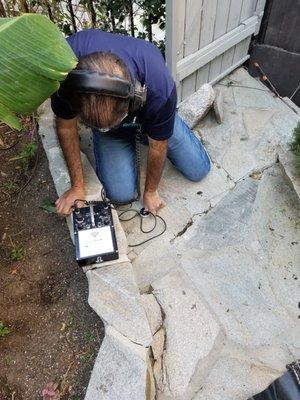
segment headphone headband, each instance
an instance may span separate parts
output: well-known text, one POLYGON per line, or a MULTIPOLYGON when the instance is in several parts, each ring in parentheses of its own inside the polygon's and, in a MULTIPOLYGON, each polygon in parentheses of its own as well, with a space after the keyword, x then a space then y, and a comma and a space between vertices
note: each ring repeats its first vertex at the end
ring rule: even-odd
POLYGON ((145 104, 147 92, 147 88, 141 85, 139 81, 135 81, 134 83, 113 75, 105 73, 94 72, 85 70, 73 70, 68 75, 63 84, 63 88, 71 90, 81 93, 98 94, 121 98, 130 100, 130 111, 133 112, 145 104))

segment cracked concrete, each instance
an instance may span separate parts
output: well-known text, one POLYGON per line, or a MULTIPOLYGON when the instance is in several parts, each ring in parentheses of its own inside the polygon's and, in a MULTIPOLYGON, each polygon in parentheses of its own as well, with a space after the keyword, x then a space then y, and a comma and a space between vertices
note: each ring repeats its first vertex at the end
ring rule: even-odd
MULTIPOLYGON (((298 317, 298 300, 300 272, 299 233, 300 216, 299 195, 299 180, 294 173, 289 147, 292 131, 299 119, 298 113, 268 92, 263 85, 249 76, 245 70, 238 69, 217 86, 223 99, 223 124, 218 124, 210 113, 195 129, 206 145, 212 161, 212 170, 204 180, 198 183, 187 182, 168 162, 161 181, 160 191, 167 204, 160 214, 166 221, 168 228, 164 235, 133 249, 127 249, 124 230, 129 244, 143 240, 136 220, 121 223, 118 229, 122 246, 122 258, 113 265, 107 264, 93 271, 86 271, 90 281, 90 303, 106 324, 106 335, 93 371, 85 400, 103 399, 172 400, 220 400, 245 399, 264 389, 269 383, 284 372, 286 364, 300 356, 298 317)), ((56 176, 62 163, 53 132, 53 123, 47 112, 42 119, 40 131, 59 194, 68 183, 64 167, 56 176)), ((93 164, 90 138, 83 131, 81 144, 89 160, 93 164)), ((91 178, 93 195, 97 196, 99 183, 89 168, 91 178)), ((146 178, 142 169, 142 181, 146 178)))
MULTIPOLYGON (((299 345, 295 337, 297 310, 296 292, 299 288, 298 281, 294 278, 299 276, 299 252, 294 238, 299 234, 297 222, 292 226, 290 220, 299 218, 298 198, 287 181, 278 163, 278 157, 288 156, 286 152, 291 135, 299 116, 278 99, 261 90, 220 86, 224 101, 224 120, 222 125, 217 124, 213 115, 208 115, 196 128, 207 147, 213 163, 212 172, 201 183, 188 183, 168 163, 161 184, 161 193, 169 204, 161 213, 168 223, 168 232, 165 236, 134 251, 131 255, 136 281, 142 291, 164 282, 166 289, 172 291, 173 283, 171 278, 180 271, 185 272, 185 279, 181 280, 182 287, 186 279, 193 284, 197 293, 206 300, 206 307, 213 310, 213 319, 220 327, 222 334, 213 349, 191 369, 184 363, 174 371, 166 361, 173 351, 178 355, 187 353, 195 345, 188 343, 193 333, 192 324, 186 323, 192 332, 185 332, 187 342, 183 342, 177 351, 169 336, 174 334, 174 327, 164 323, 166 334, 166 348, 160 368, 164 368, 163 378, 158 387, 158 399, 186 400, 208 398, 219 399, 245 398, 259 392, 274 378, 284 372, 285 363, 300 355, 299 345), (221 380, 219 387, 213 385, 211 377, 218 373, 230 380, 231 368, 240 372, 232 383, 237 386, 235 392, 221 380), (252 379, 247 383, 245 377, 248 371, 247 354, 252 354, 248 365, 254 364, 252 379), (276 237, 280 242, 274 242, 274 231, 269 229, 267 221, 277 220, 275 230, 281 231, 276 237), (233 360, 228 352, 229 347, 235 350, 233 360), (292 355, 285 345, 294 350, 292 355), (175 388, 179 381, 180 389, 175 388)), ((227 79, 233 79, 236 84, 262 89, 262 85, 240 68, 227 79)), ((133 223, 123 225, 129 241, 140 236, 133 223)), ((171 322, 185 328, 181 313, 173 313, 171 322)), ((170 310, 170 303, 161 303, 167 317, 170 310)), ((173 290, 174 302, 180 295, 180 290, 173 290)), ((201 343, 206 343, 200 329, 198 338, 201 343)), ((293 185, 297 182, 294 176, 293 185)))

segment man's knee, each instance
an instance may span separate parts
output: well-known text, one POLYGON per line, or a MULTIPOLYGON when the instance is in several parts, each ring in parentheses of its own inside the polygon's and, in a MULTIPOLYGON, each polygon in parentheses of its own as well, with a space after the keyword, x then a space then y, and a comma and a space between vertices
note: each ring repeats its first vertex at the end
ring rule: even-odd
POLYGON ((188 179, 193 182, 198 182, 202 180, 209 172, 211 168, 211 163, 208 157, 204 164, 203 162, 198 168, 195 168, 189 171, 189 173, 185 175, 187 179, 188 179))
POLYGON ((107 188, 106 191, 106 195, 112 203, 128 203, 133 202, 136 196, 136 192, 135 187, 128 187, 124 188, 107 188))

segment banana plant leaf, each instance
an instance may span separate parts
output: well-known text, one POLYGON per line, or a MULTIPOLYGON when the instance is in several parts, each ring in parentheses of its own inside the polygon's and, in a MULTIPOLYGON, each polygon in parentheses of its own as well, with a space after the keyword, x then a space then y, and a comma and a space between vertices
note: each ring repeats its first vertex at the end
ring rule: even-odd
POLYGON ((56 91, 69 72, 77 66, 77 59, 68 43, 55 25, 47 17, 37 14, 25 14, 15 18, 0 18, 0 120, 13 128, 20 130, 21 124, 19 115, 28 115, 34 111, 52 94, 56 91))

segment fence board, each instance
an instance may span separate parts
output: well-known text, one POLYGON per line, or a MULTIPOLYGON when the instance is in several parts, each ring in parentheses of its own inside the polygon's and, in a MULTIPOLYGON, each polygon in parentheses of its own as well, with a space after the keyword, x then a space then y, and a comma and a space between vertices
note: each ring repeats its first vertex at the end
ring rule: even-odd
MULTIPOLYGON (((216 17, 218 0, 203 0, 202 20, 200 38, 199 45, 199 49, 201 49, 213 41, 214 33, 215 19, 216 17)), ((203 68, 197 72, 196 83, 196 89, 198 89, 203 83, 208 82, 209 78, 209 73, 210 69, 209 65, 203 68)))
POLYGON ((256 5, 256 0, 244 0, 243 3, 241 13, 240 22, 242 22, 247 19, 254 14, 255 9, 256 5))
MULTIPOLYGON (((173 7, 176 7, 175 18, 173 23, 175 34, 176 39, 174 44, 175 48, 175 52, 176 66, 178 61, 182 60, 184 56, 184 51, 185 43, 184 38, 185 34, 184 29, 185 31, 185 18, 186 4, 186 0, 167 0, 173 2, 174 2, 173 7)), ((182 83, 176 80, 177 91, 177 95, 180 102, 182 99, 182 83)), ((175 76, 176 78, 176 73, 175 76)))
MULTIPOLYGON (((243 2, 243 0, 231 0, 229 13, 227 25, 227 32, 228 32, 235 28, 239 25, 240 18, 243 2)), ((226 71, 232 64, 235 51, 235 47, 227 51, 223 54, 221 71, 226 71)))
MULTIPOLYGON (((250 37, 246 39, 245 39, 235 46, 233 60, 233 64, 235 64, 247 54, 248 54, 249 44, 250 46, 251 37, 250 37)), ((243 0, 243 1, 240 18, 240 23, 244 22, 248 16, 253 15, 254 13, 257 1, 255 0, 243 0)))
POLYGON ((235 50, 233 60, 233 64, 235 64, 247 54, 248 54, 249 47, 251 39, 251 37, 245 39, 235 46, 235 50))
MULTIPOLYGON (((186 0, 185 25, 185 47, 184 56, 187 56, 195 52, 199 49, 199 44, 201 28, 202 12, 203 0, 186 0)), ((182 81, 182 100, 188 97, 195 92, 196 88, 196 81, 197 75, 198 74, 194 73, 182 81)))
POLYGON ((177 39, 176 43, 177 55, 177 62, 181 60, 184 56, 185 38, 185 16, 186 4, 186 0, 176 0, 177 8, 177 12, 176 10, 177 15, 176 34, 177 39))
MULTIPOLYGON (((214 40, 219 38, 227 32, 227 24, 229 15, 230 5, 230 0, 218 0, 216 18, 215 23, 214 36, 214 40)), ((222 65, 222 56, 217 56, 210 64, 209 81, 211 81, 221 73, 222 65)))
POLYGON ((266 3, 266 0, 257 0, 257 3, 255 13, 259 18, 259 22, 256 29, 255 35, 257 35, 259 32, 262 21, 263 16, 266 3))
POLYGON ((179 95, 179 101, 189 96, 205 82, 215 82, 247 59, 250 40, 258 25, 258 18, 262 16, 266 0, 166 0, 167 4, 176 3, 176 18, 172 20, 173 31, 176 35, 176 48, 175 52, 176 60, 176 77, 179 95))
POLYGON ((179 80, 182 80, 198 69, 202 67, 224 52, 248 37, 254 32, 258 18, 257 16, 250 18, 242 24, 233 30, 229 32, 220 38, 213 42, 196 52, 186 57, 180 61, 177 65, 177 75, 179 80))

